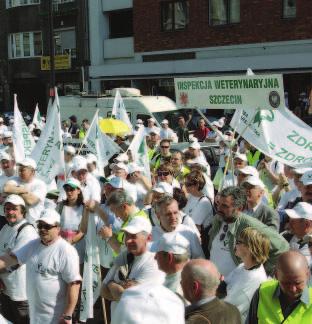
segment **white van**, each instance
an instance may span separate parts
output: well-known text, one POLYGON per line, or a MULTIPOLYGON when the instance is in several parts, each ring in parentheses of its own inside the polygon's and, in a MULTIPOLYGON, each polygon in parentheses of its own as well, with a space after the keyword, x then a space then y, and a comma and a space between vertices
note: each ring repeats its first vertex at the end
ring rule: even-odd
POLYGON ((165 113, 178 110, 177 109, 175 102, 164 96, 143 96, 140 94, 140 90, 131 88, 115 88, 108 95, 100 96, 102 97, 88 95, 76 96, 59 96, 61 115, 61 120, 68 120, 70 116, 74 115, 77 116, 79 125, 85 118, 91 121, 97 109, 99 109, 99 116, 106 118, 111 117, 115 94, 117 90, 119 90, 129 117, 133 125, 135 125, 137 119, 141 119, 145 121, 156 113, 165 113))

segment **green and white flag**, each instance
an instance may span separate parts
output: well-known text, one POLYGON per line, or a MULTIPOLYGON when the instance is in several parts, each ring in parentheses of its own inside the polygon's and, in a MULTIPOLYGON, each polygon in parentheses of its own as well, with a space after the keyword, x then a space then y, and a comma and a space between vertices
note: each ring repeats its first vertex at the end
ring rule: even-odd
POLYGON ((292 113, 289 109, 285 108, 262 110, 249 109, 238 109, 232 118, 231 125, 246 140, 266 155, 284 164, 294 167, 310 167, 312 164, 312 128, 306 124, 292 113))
POLYGON ((13 143, 15 159, 17 163, 22 161, 26 157, 30 156, 35 145, 35 141, 28 128, 19 110, 17 102, 17 96, 18 95, 14 94, 14 113, 13 136, 13 143))
POLYGON ((118 119, 122 121, 128 125, 131 130, 131 132, 133 128, 130 120, 128 115, 123 101, 119 91, 117 89, 116 93, 112 110, 112 118, 118 119))
POLYGON ((44 125, 44 123, 42 121, 41 116, 38 105, 37 103, 36 106, 33 118, 32 124, 36 125, 38 127, 36 128, 42 129, 44 125))
POLYGON ((110 137, 103 133, 101 131, 99 127, 99 122, 100 120, 98 114, 99 110, 97 110, 94 116, 90 126, 83 140, 83 144, 87 146, 91 153, 92 153, 97 157, 98 165, 98 169, 100 170, 101 174, 104 173, 104 167, 108 164, 108 160, 115 154, 120 152, 120 148, 110 137))
POLYGON ((84 265, 83 277, 81 293, 80 312, 80 321, 85 322, 90 318, 93 318, 93 306, 97 299, 100 295, 101 283, 100 260, 99 253, 99 248, 97 242, 97 235, 96 230, 95 219, 94 215, 89 215, 88 224, 88 228, 86 238, 86 245, 84 265))
POLYGON ((37 168, 36 172, 38 177, 44 181, 48 185, 53 181, 56 176, 63 177, 65 173, 64 151, 63 147, 63 143, 61 131, 60 112, 59 102, 57 92, 55 89, 56 96, 53 103, 50 107, 48 117, 44 128, 38 141, 35 146, 31 156, 37 163, 37 168))
POLYGON ((140 127, 136 134, 135 135, 128 149, 131 153, 133 162, 144 168, 143 173, 150 181, 151 179, 150 165, 148 155, 148 148, 146 142, 145 134, 145 130, 144 127, 140 127))

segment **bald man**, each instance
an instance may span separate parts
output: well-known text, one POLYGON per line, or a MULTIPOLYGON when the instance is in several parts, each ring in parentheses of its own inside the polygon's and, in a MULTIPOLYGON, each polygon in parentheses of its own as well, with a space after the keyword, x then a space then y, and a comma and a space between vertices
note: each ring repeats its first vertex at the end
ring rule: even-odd
POLYGON ((241 324, 241 318, 238 309, 234 306, 218 299, 216 296, 216 291, 220 283, 220 274, 214 264, 210 261, 202 259, 195 259, 188 262, 183 269, 181 276, 181 284, 185 298, 192 304, 185 309, 186 324, 212 323, 216 324, 220 323, 235 324, 241 324))
POLYGON ((303 324, 312 322, 312 288, 308 288, 308 281, 310 276, 310 272, 306 258, 298 251, 291 250, 280 255, 277 262, 275 275, 276 279, 270 280, 262 284, 253 297, 250 308, 248 318, 246 322, 250 324, 265 323, 276 323, 303 324))

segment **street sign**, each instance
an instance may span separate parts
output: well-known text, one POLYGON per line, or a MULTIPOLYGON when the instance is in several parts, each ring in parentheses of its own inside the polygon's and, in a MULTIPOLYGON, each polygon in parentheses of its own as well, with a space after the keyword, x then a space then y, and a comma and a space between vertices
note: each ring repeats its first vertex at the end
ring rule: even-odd
POLYGON ((238 76, 209 77, 191 78, 174 78, 175 85, 176 101, 178 108, 200 108, 223 109, 253 108, 268 109, 277 109, 281 107, 285 107, 283 79, 282 75, 276 74, 260 75, 248 76, 244 75, 238 76))
MULTIPOLYGON (((54 58, 54 60, 55 70, 71 69, 71 56, 67 54, 65 55, 56 55, 54 58)), ((41 70, 50 70, 50 56, 42 56, 41 59, 41 70)))

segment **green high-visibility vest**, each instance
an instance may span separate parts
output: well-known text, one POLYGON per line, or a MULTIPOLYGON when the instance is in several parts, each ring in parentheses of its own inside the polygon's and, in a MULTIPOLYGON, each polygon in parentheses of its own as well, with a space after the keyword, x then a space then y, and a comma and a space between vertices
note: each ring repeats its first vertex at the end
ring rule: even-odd
POLYGON ((312 288, 309 288, 309 292, 310 304, 306 305, 302 301, 285 320, 282 312, 280 304, 279 299, 273 297, 274 293, 278 286, 278 280, 271 280, 261 284, 259 291, 259 301, 257 313, 258 321, 259 324, 274 324, 278 323, 289 324, 312 324, 312 288))
POLYGON ((258 162, 259 162, 259 160, 261 152, 257 150, 253 154, 250 150, 246 155, 247 155, 248 164, 251 166, 252 166, 256 167, 258 162))

